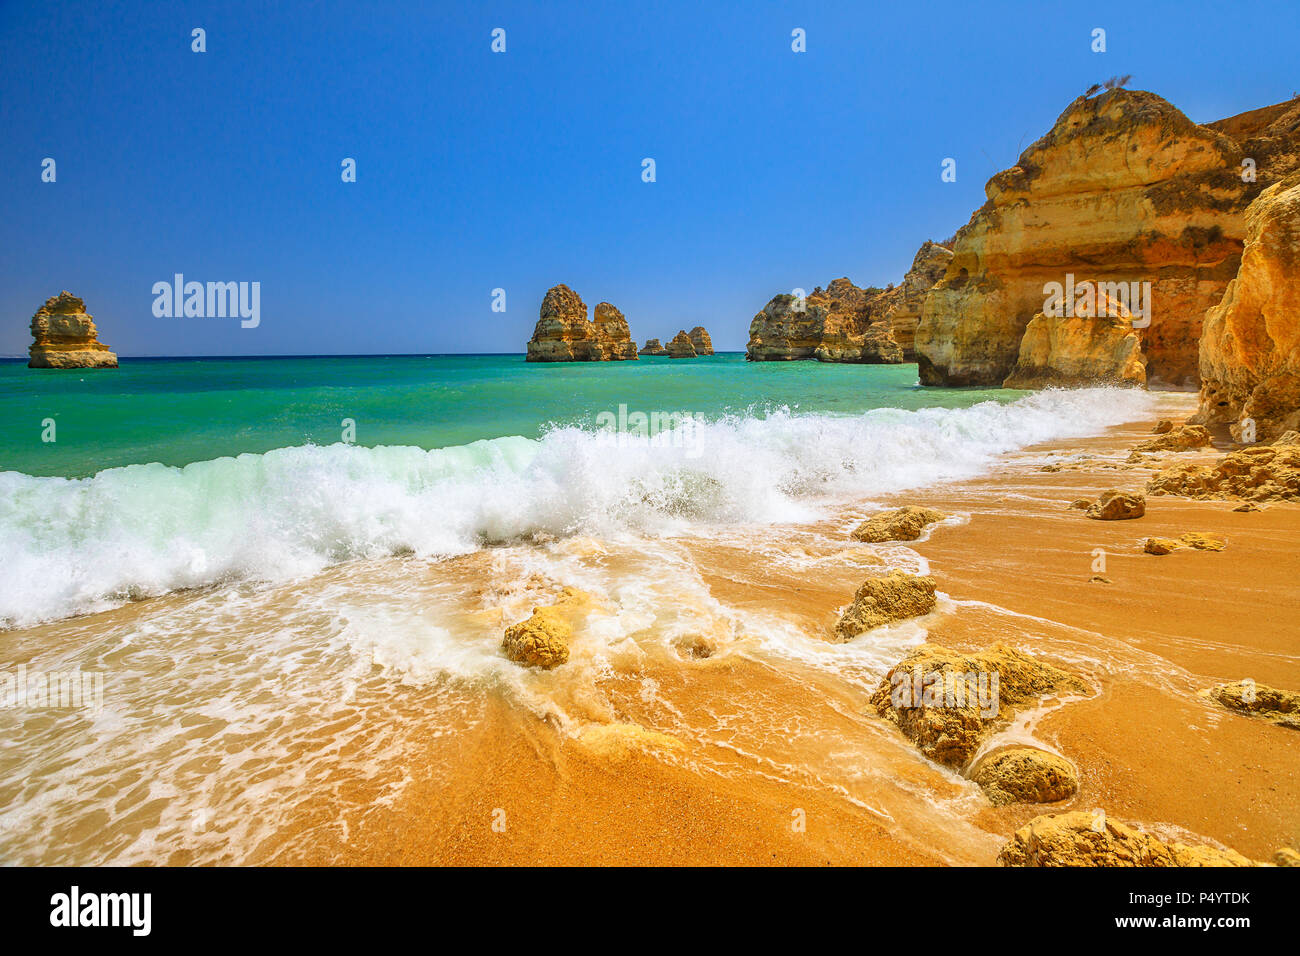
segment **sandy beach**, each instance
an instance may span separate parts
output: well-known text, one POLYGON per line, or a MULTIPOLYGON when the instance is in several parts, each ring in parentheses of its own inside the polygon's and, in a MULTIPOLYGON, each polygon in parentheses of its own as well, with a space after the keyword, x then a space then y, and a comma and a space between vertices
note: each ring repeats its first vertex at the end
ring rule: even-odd
MULTIPOLYGON (((1123 464, 1132 446, 1150 435, 1152 420, 1120 426, 1097 438, 1035 447, 1010 455, 996 474, 899 495, 820 526, 769 529, 769 543, 806 559, 782 566, 715 541, 688 548, 694 568, 718 603, 779 619, 807 635, 826 634, 825 658, 780 660, 737 637, 707 634, 677 655, 620 655, 594 679, 555 686, 568 720, 539 715, 494 692, 466 711, 461 729, 419 737, 403 791, 384 805, 366 780, 338 779, 304 805, 291 826, 261 845, 257 858, 278 863, 430 864, 992 864, 1010 832, 1041 813, 1096 808, 1166 838, 1228 847, 1259 861, 1300 840, 1294 795, 1300 791, 1300 753, 1291 730, 1228 712, 1197 694, 1213 684, 1245 678, 1284 688, 1300 687, 1300 656, 1293 645, 1300 589, 1288 564, 1300 509, 1288 503, 1240 514, 1230 502, 1150 497, 1145 518, 1095 522, 1067 505, 1111 487, 1142 490, 1151 470, 1123 464), (884 669, 847 656, 836 663, 830 630, 874 552, 888 564, 910 550, 939 582, 940 606, 924 619, 858 637, 881 645, 879 659, 896 658, 921 638, 966 652, 1004 643, 1085 677, 1098 691, 1092 698, 1048 702, 1001 732, 994 742, 1031 741, 1074 762, 1081 778, 1077 796, 1054 804, 993 807, 974 783, 926 759, 866 702, 884 669), (922 503, 954 516, 905 548, 856 545, 842 532, 878 507, 922 503), (1141 553, 1145 537, 1210 532, 1228 541, 1224 552, 1141 553), (1109 583, 1092 583, 1100 547, 1109 583)), ((632 558, 607 545, 600 549, 603 567, 632 558)), ((1169 395, 1170 409, 1191 411, 1190 396, 1169 395)), ((408 733, 423 724, 417 708, 408 713, 408 733)), ((1181 454, 1180 460, 1219 454, 1206 450, 1181 454)))

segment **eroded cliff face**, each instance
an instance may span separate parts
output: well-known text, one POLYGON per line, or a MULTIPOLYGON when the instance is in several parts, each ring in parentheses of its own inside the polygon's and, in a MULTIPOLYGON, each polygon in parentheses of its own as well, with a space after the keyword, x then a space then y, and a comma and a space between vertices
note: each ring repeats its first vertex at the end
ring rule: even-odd
POLYGON ((541 306, 539 319, 527 347, 527 361, 592 361, 637 360, 637 351, 626 320, 618 309, 606 302, 597 304, 594 322, 588 319, 587 306, 575 292, 562 283, 549 289, 541 306))
POLYGON ((957 235, 945 276, 926 296, 914 343, 923 384, 997 386, 1012 373, 1020 354, 1021 340, 1033 316, 1044 310, 1044 285, 1075 275, 1108 282, 1150 282, 1150 326, 1142 334, 1147 376, 1152 383, 1187 385, 1197 382, 1199 340, 1205 311, 1218 302, 1237 271, 1246 230, 1245 209, 1265 186, 1278 180, 1296 162, 1294 110, 1285 104, 1199 127, 1161 97, 1148 92, 1117 90, 1072 102, 1048 134, 1025 150, 1015 167, 995 175, 986 186, 987 201, 957 235), (1258 153, 1255 182, 1243 181, 1244 144, 1258 153))
POLYGON ((884 290, 859 288, 845 277, 831 282, 825 289, 818 287, 801 302, 792 294, 782 294, 773 298, 751 322, 747 359, 757 361, 815 359, 825 362, 865 363, 897 363, 903 360, 902 350, 894 340, 878 299, 884 290))
POLYGON ((1268 441, 1287 431, 1300 429, 1300 172, 1266 189, 1248 208, 1245 244, 1239 271, 1226 290, 1221 302, 1207 312, 1200 346, 1201 406, 1194 420, 1202 424, 1231 422, 1234 438, 1251 442, 1251 435, 1242 433, 1242 421, 1253 420, 1256 440, 1268 441))
POLYGON ((667 351, 658 338, 651 338, 646 340, 645 344, 638 353, 640 355, 666 355, 667 351))
POLYGON ((97 339, 97 330, 91 315, 86 313, 83 300, 64 291, 57 296, 49 298, 33 317, 30 326, 34 341, 29 350, 29 368, 117 368, 118 363, 116 355, 97 339))

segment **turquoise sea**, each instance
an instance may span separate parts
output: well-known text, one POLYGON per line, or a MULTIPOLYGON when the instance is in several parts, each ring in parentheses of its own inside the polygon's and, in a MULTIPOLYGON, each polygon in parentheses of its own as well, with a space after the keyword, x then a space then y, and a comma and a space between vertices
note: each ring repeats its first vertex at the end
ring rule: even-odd
POLYGON ((120 370, 33 370, 13 361, 0 368, 0 626, 22 626, 112 607, 144 597, 220 584, 300 580, 346 560, 409 554, 432 561, 534 537, 670 535, 814 520, 825 508, 987 471, 1004 453, 1039 442, 1086 435, 1140 415, 1146 394, 1104 389, 1072 391, 938 390, 918 387, 916 367, 747 362, 737 352, 692 360, 650 358, 620 363, 527 364, 521 355, 176 359, 125 359, 120 370), (691 427, 648 436, 634 427, 635 413, 689 416, 691 427), (596 427, 613 419, 629 422, 622 432, 596 427))
POLYGON ((876 408, 964 407, 986 400, 1009 402, 1024 393, 1001 390, 937 390, 918 387, 916 365, 837 365, 812 362, 750 363, 738 352, 687 360, 642 356, 636 363, 526 363, 523 355, 463 355, 241 358, 127 358, 118 370, 34 370, 13 359, 0 364, 0 470, 42 476, 82 477, 110 467, 153 462, 174 465, 307 444, 328 445, 341 440, 343 419, 354 420, 356 445, 401 445, 432 449, 509 436, 536 438, 554 424, 591 424, 602 410, 685 411, 697 416, 761 415, 776 409, 852 415, 876 408), (43 441, 46 419, 54 419, 54 442, 43 441))

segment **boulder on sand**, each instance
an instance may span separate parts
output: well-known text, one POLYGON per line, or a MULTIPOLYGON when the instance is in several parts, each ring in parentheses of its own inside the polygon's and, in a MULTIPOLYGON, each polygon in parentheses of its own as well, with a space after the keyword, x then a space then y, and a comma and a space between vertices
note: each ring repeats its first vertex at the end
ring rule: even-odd
POLYGON ((1126 492, 1116 489, 1110 489, 1102 493, 1097 502, 1089 506, 1085 512, 1087 517, 1098 520, 1123 520, 1141 518, 1145 513, 1145 500, 1142 494, 1126 492))
POLYGON ((1073 811, 1059 814, 1039 816, 1016 832, 998 855, 998 863, 1003 866, 1032 867, 1248 867, 1258 865, 1237 852, 1206 846, 1190 846, 1179 843, 1168 843, 1111 819, 1101 812, 1073 811))
POLYGON ((1080 678, 1001 644, 967 655, 933 644, 923 644, 913 649, 888 672, 870 699, 878 714, 894 723, 931 760, 953 767, 963 767, 995 728, 1008 722, 1021 707, 1034 704, 1049 694, 1085 695, 1091 692, 1080 678))
POLYGON ((941 520, 946 516, 941 512, 931 508, 912 506, 905 506, 898 509, 873 516, 863 522, 852 532, 851 537, 855 540, 872 543, 916 540, 927 525, 941 520))
POLYGON ((901 571, 894 571, 887 575, 867 579, 855 594, 853 601, 844 611, 836 624, 835 631, 842 641, 850 640, 860 634, 885 624, 927 614, 934 609, 936 582, 932 577, 917 576, 901 571))
POLYGON ((992 803, 996 805, 1015 803, 1046 803, 1060 801, 1074 795, 1078 788, 1078 775, 1072 764, 1060 756, 1032 747, 1013 747, 995 752, 979 760, 971 774, 971 779, 983 788, 992 803))

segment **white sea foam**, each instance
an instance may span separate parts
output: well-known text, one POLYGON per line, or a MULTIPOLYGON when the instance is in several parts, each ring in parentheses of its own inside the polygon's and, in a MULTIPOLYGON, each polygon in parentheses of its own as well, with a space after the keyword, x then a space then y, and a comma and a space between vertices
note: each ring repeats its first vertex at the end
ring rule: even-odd
POLYGON ((533 533, 671 535, 702 523, 757 524, 813 519, 828 501, 877 495, 981 473, 1000 454, 1039 442, 1080 437, 1150 413, 1156 399, 1139 390, 1042 391, 1008 404, 986 402, 962 409, 879 409, 853 416, 781 412, 760 417, 731 417, 696 426, 691 447, 661 447, 646 441, 611 442, 578 427, 555 428, 538 441, 515 436, 431 451, 413 447, 301 446, 174 467, 152 464, 109 469, 85 479, 37 478, 14 472, 0 473, 0 623, 10 628, 106 608, 133 598, 232 581, 282 581, 309 575, 340 561, 409 551, 423 557, 451 556, 533 533))

